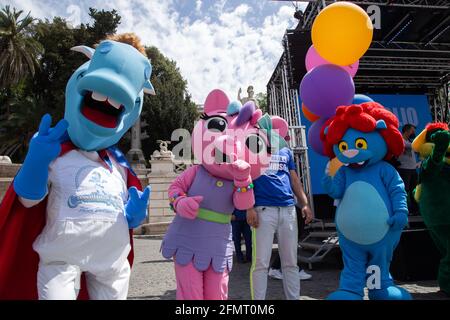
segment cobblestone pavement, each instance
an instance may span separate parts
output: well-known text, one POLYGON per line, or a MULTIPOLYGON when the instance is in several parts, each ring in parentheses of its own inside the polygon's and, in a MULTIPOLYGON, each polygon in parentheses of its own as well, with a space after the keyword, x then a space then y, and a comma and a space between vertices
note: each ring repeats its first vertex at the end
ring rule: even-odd
MULTIPOLYGON (((161 242, 161 237, 139 237, 135 239, 135 260, 132 272, 129 294, 129 299, 175 299, 176 286, 173 262, 163 258, 159 251, 161 242)), ((307 300, 324 299, 328 294, 337 288, 339 275, 339 267, 332 263, 314 265, 314 270, 308 272, 312 274, 312 280, 304 281, 301 282, 301 300, 307 300)), ((240 264, 235 263, 232 272, 230 273, 229 294, 229 298, 235 300, 241 300, 250 299, 249 276, 250 263, 240 264)), ((424 299, 437 300, 444 299, 438 291, 439 290, 436 281, 419 281, 399 284, 412 293, 414 299, 424 299)), ((278 280, 269 279, 268 284, 267 299, 279 300, 284 298, 282 285, 282 281, 278 280)))

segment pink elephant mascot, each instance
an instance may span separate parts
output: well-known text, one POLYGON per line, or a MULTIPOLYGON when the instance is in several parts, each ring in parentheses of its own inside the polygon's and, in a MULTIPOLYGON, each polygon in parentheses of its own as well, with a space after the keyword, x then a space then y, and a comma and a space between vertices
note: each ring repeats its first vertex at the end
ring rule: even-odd
POLYGON ((167 232, 162 244, 162 254, 166 259, 174 258, 177 286, 177 300, 224 300, 228 298, 228 276, 232 266, 233 247, 230 221, 234 208, 244 210, 254 206, 253 180, 260 176, 268 166, 271 153, 285 146, 286 142, 281 138, 286 136, 288 129, 287 122, 278 117, 263 116, 261 110, 256 109, 254 102, 248 102, 243 106, 237 101, 230 102, 224 91, 216 89, 209 93, 204 105, 205 112, 193 130, 192 143, 194 154, 200 164, 190 167, 171 184, 168 191, 172 207, 176 215, 167 232))

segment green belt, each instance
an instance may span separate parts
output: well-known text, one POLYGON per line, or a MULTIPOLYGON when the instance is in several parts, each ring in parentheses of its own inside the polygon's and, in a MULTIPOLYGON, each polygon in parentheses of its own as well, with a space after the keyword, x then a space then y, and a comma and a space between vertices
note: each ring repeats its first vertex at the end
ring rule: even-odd
POLYGON ((203 208, 199 208, 199 211, 197 217, 198 218, 208 221, 213 222, 224 224, 226 224, 230 223, 231 219, 231 215, 227 214, 225 214, 209 210, 203 208))

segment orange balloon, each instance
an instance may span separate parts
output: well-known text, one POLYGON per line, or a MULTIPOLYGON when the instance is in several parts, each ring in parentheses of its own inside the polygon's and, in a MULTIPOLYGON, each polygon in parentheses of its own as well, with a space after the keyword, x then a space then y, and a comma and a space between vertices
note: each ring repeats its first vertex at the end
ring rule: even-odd
POLYGON ((310 121, 310 122, 314 122, 318 120, 320 117, 314 114, 302 103, 302 111, 306 119, 310 121))
POLYGON ((343 66, 347 66, 357 62, 363 56, 370 46, 373 36, 373 25, 369 16, 364 9, 353 3, 344 1, 339 1, 332 4, 326 7, 318 14, 313 23, 311 32, 312 40, 314 47, 321 57, 333 64, 343 66))

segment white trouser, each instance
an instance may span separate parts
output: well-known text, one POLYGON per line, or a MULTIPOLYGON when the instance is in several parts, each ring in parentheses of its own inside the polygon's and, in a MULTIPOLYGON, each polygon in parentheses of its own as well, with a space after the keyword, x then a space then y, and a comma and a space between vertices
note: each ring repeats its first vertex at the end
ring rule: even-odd
MULTIPOLYGON (((39 300, 74 300, 77 298, 80 286, 81 271, 79 267, 62 262, 44 263, 42 261, 39 265, 37 281, 39 300)), ((128 293, 129 281, 131 272, 128 260, 125 260, 122 267, 117 271, 108 270, 104 272, 97 272, 94 274, 89 272, 85 272, 87 288, 90 299, 95 300, 126 300, 128 293)))
POLYGON ((251 274, 251 281, 252 299, 257 300, 264 300, 266 296, 268 271, 272 250, 272 248, 275 232, 278 240, 278 245, 283 275, 283 286, 285 295, 288 300, 298 300, 300 296, 300 288, 299 271, 297 262, 298 232, 297 218, 295 206, 287 207, 256 207, 259 224, 258 228, 252 228, 253 236, 253 262, 251 274))

